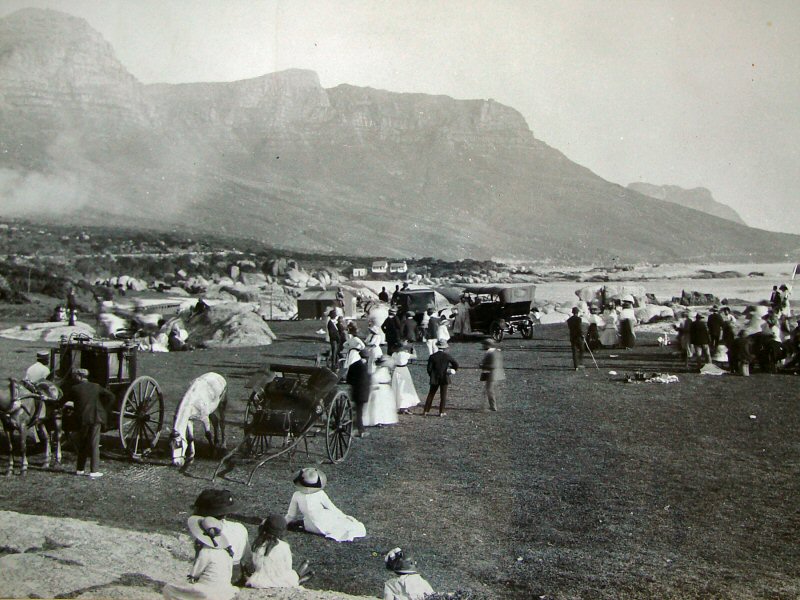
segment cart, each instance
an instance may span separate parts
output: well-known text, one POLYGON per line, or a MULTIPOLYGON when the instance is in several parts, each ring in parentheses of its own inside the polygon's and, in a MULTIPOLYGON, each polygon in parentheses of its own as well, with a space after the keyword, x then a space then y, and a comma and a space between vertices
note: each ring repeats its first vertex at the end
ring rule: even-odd
POLYGON ((111 392, 117 400, 114 413, 121 445, 134 460, 140 460, 146 457, 155 449, 162 431, 164 419, 164 405, 163 394, 157 381, 149 376, 137 376, 137 346, 126 340, 95 340, 84 334, 77 334, 69 337, 62 337, 58 347, 50 350, 50 370, 57 382, 68 382, 73 369, 82 368, 88 371, 88 380, 97 383, 111 392))
POLYGON ((348 455, 352 441, 353 417, 349 393, 346 387, 339 385, 338 375, 325 366, 304 366, 280 364, 271 364, 266 371, 257 374, 247 385, 253 390, 246 404, 244 423, 244 436, 242 442, 222 459, 215 470, 212 481, 225 466, 225 472, 230 471, 235 456, 259 460, 249 474, 247 485, 251 484, 255 472, 266 463, 280 456, 288 454, 290 458, 302 446, 309 455, 309 440, 324 438, 325 456, 333 463, 342 462, 348 455))

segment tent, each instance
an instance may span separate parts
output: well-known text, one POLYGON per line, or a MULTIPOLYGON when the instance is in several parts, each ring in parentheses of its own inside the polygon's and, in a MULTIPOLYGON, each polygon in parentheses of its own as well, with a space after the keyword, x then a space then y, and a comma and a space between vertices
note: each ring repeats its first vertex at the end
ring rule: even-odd
MULTIPOLYGON (((297 300, 298 319, 319 319, 324 317, 331 308, 338 305, 337 296, 338 291, 334 289, 324 290, 320 288, 314 289, 306 289, 303 293, 297 300)), ((348 318, 356 318, 356 297, 350 290, 342 288, 340 293, 344 296, 343 303, 344 316, 348 318)))

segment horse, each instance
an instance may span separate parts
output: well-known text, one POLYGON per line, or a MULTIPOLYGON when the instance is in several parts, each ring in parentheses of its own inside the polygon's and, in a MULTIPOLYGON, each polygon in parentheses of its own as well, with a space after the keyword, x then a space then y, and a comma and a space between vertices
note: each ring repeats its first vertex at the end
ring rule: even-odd
POLYGON ((63 393, 60 388, 52 382, 42 381, 35 384, 23 383, 24 390, 20 388, 20 382, 9 377, 9 390, 7 394, 0 390, 0 418, 9 448, 9 459, 6 476, 13 475, 13 449, 12 434, 15 430, 19 433, 21 461, 20 475, 26 475, 28 466, 27 455, 27 435, 31 428, 45 440, 45 465, 51 465, 50 437, 47 425, 52 427, 55 439, 55 464, 61 464, 61 443, 62 423, 61 414, 63 393))
POLYGON ((179 404, 175 414, 169 440, 172 451, 172 464, 179 467, 188 466, 194 458, 195 452, 192 420, 202 422, 207 440, 212 447, 225 446, 225 428, 224 419, 227 402, 227 382, 220 374, 209 372, 197 377, 190 385, 179 404), (213 438, 211 431, 213 425, 213 438))

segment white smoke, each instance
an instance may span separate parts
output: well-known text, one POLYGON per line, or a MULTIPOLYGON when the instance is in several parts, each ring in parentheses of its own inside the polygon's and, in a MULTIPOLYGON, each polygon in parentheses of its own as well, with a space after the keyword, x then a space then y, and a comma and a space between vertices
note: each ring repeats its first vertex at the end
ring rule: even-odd
POLYGON ((68 173, 46 174, 32 171, 26 173, 6 168, 0 168, 0 215, 7 217, 32 216, 45 216, 70 213, 82 207, 88 199, 89 195, 76 174, 68 173))

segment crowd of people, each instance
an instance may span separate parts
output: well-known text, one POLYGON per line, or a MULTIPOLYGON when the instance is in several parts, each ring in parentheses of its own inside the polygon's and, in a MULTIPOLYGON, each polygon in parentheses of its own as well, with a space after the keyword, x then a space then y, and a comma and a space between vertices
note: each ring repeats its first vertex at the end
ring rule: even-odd
MULTIPOLYGON (((193 540, 194 559, 186 582, 166 584, 161 592, 167 600, 207 599, 212 600, 231 600, 241 587, 263 589, 286 588, 300 588, 314 575, 307 560, 295 566, 290 544, 286 540, 288 531, 301 531, 319 535, 336 542, 348 542, 366 535, 366 528, 361 522, 338 509, 326 493, 327 477, 323 471, 310 467, 298 470, 291 479, 295 489, 286 514, 268 514, 261 522, 254 540, 250 542, 247 527, 229 518, 239 509, 232 493, 224 489, 206 489, 199 494, 192 508, 192 514, 187 521, 187 528, 193 540)), ((416 562, 410 552, 395 547, 384 556, 384 565, 395 575, 384 583, 383 600, 421 600, 428 594, 433 594, 432 586, 418 573, 416 562)))
MULTIPOLYGON (((742 322, 738 321, 728 305, 714 305, 704 312, 687 309, 676 313, 673 326, 680 355, 687 368, 700 368, 711 363, 726 364, 731 371, 748 374, 750 364, 757 361, 764 370, 782 369, 800 373, 800 318, 793 322, 791 314, 789 286, 774 286, 770 298, 757 306, 746 308, 742 322)), ((635 346, 637 320, 634 310, 634 298, 624 295, 618 303, 611 299, 604 307, 596 303, 573 307, 571 316, 567 321, 574 369, 582 369, 584 350, 589 352, 602 348, 618 348, 629 349, 635 346)), ((659 339, 662 345, 670 345, 670 336, 665 331, 659 339)))

